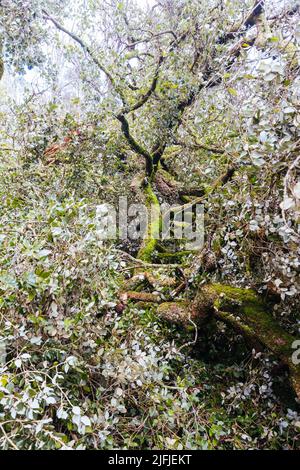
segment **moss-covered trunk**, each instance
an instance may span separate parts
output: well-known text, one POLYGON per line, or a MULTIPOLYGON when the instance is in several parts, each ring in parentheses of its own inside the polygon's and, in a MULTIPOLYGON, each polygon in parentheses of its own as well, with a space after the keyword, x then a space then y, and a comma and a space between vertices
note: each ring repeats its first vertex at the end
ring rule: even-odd
POLYGON ((148 212, 148 222, 146 232, 140 248, 136 257, 146 262, 151 262, 153 253, 155 251, 159 238, 160 228, 161 224, 160 211, 160 205, 158 199, 153 190, 151 183, 149 183, 144 187, 145 201, 148 212))
MULTIPOLYGON (((257 351, 263 347, 271 351, 279 360, 289 368, 291 384, 297 395, 300 399, 300 366, 293 363, 292 359, 293 351, 293 344, 296 338, 285 330, 272 315, 272 307, 266 300, 251 289, 234 287, 221 284, 210 284, 200 287, 193 301, 182 300, 163 302, 155 295, 148 293, 127 292, 126 299, 133 301, 142 301, 148 303, 158 303, 157 313, 160 318, 179 325, 185 329, 193 325, 199 328, 213 319, 220 320, 235 329, 239 334, 243 335, 248 344, 257 351)), ((151 252, 151 241, 144 246, 151 252)))
POLYGON ((199 326, 211 318, 216 318, 231 326, 244 336, 247 341, 256 349, 263 345, 268 349, 288 367, 290 372, 291 384, 300 399, 300 366, 293 363, 292 358, 293 350, 292 345, 296 338, 283 329, 272 315, 272 307, 260 296, 254 291, 249 289, 233 287, 221 284, 212 284, 200 288, 193 302, 189 303, 183 301, 162 303, 158 308, 158 314, 166 320, 180 324, 185 327, 192 322, 199 326))

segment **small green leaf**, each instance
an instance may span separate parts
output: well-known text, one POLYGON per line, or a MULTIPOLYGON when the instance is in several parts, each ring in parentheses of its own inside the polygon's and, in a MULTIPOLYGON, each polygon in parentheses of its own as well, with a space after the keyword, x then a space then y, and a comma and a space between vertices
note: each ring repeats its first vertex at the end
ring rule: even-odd
POLYGON ((228 92, 232 95, 234 96, 238 96, 238 94, 237 90, 236 90, 233 88, 228 88, 228 92))

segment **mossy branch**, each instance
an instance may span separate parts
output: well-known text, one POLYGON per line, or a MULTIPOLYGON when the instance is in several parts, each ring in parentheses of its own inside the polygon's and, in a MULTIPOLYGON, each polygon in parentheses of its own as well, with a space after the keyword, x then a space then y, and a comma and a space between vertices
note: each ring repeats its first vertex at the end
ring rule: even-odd
POLYGON ((146 206, 149 210, 151 207, 151 217, 154 219, 149 221, 144 239, 142 244, 139 250, 137 257, 143 261, 147 262, 151 262, 153 254, 156 248, 158 242, 161 225, 160 205, 158 200, 152 188, 150 183, 144 188, 144 192, 146 197, 146 206))
POLYGON ((166 302, 161 304, 158 309, 158 315, 167 320, 181 325, 185 327, 192 321, 199 326, 210 319, 215 318, 226 323, 243 335, 250 345, 256 349, 263 346, 269 350, 289 368, 291 384, 300 399, 300 367, 292 363, 293 344, 295 337, 284 330, 273 317, 271 311, 271 306, 260 296, 254 291, 249 289, 233 287, 221 284, 212 284, 204 287, 200 288, 193 302, 189 303, 179 301, 170 303, 166 302))

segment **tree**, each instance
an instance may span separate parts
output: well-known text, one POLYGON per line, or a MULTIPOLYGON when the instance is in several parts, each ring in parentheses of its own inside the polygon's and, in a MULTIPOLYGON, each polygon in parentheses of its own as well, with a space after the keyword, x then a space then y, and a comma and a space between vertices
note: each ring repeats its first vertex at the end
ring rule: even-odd
MULTIPOLYGON (((292 80, 297 77, 296 51, 292 48, 287 51, 284 37, 273 36, 279 21, 293 22, 298 13, 297 8, 284 11, 271 18, 266 18, 264 1, 258 0, 238 10, 233 3, 225 5, 221 2, 182 2, 175 8, 168 2, 159 2, 139 20, 133 12, 134 5, 115 2, 104 8, 105 13, 102 26, 105 31, 106 54, 91 46, 88 39, 80 38, 80 25, 78 34, 68 29, 57 17, 58 5, 52 2, 44 4, 36 3, 28 10, 23 2, 19 5, 4 1, 1 17, 5 20, 6 33, 4 37, 6 55, 13 64, 25 62, 31 65, 39 62, 40 58, 37 50, 31 58, 32 45, 52 27, 63 33, 78 47, 76 53, 107 81, 108 108, 113 118, 120 123, 120 129, 129 150, 145 161, 144 177, 139 178, 147 202, 160 205, 154 189, 161 179, 172 187, 181 193, 183 199, 195 193, 195 188, 181 189, 169 172, 167 157, 172 149, 201 149, 213 155, 226 155, 226 170, 224 176, 186 204, 184 208, 202 202, 213 191, 228 183, 243 164, 239 155, 241 141, 232 143, 229 122, 224 125, 224 115, 221 124, 226 129, 220 145, 216 146, 214 140, 215 136, 210 137, 212 126, 208 126, 209 133, 204 142, 193 129, 198 109, 207 101, 211 109, 217 107, 214 92, 223 100, 226 95, 247 102, 247 93, 255 97, 257 90, 250 82, 256 78, 246 72, 253 47, 260 50, 263 57, 260 68, 264 73, 266 83, 276 82, 279 87, 286 87, 281 77, 288 75, 292 80), (9 28, 15 28, 15 18, 19 18, 18 29, 23 31, 25 42, 13 39, 9 28), (278 60, 286 61, 286 70, 279 64, 278 60), (16 62, 15 53, 17 49, 20 59, 16 62), (276 54, 278 59, 271 58, 270 54, 276 54), (106 59, 108 50, 111 61, 106 59), (232 86, 236 83, 237 89, 232 86)), ((146 236, 137 257, 145 262, 151 263, 158 242, 153 238, 152 227, 148 227, 146 236)), ((88 14, 95 14, 96 19, 103 8, 96 2, 88 14)), ((269 100, 269 91, 262 82, 258 87, 265 94, 263 101, 269 100)), ((267 130, 260 133, 260 141, 269 145, 267 130)), ((290 136, 292 142, 289 152, 294 152, 294 142, 290 136)), ((201 118, 201 127, 206 127, 205 119, 201 118)), ((152 225, 158 225, 160 220, 153 220, 152 225)), ((276 131, 278 135, 283 132, 282 128, 276 131)), ((259 166, 259 157, 255 157, 259 166)))
MULTIPOLYGON (((180 243, 162 243, 152 235, 161 226, 161 214, 151 221, 134 260, 127 254, 135 267, 132 278, 124 282, 117 307, 121 313, 129 301, 143 305, 158 304, 157 315, 184 328, 192 324, 200 328, 212 321, 221 321, 234 328, 245 337, 251 348, 267 347, 288 367, 296 394, 300 396, 300 369, 291 361, 295 331, 287 331, 276 313, 281 302, 286 302, 291 312, 296 310, 300 291, 299 274, 299 80, 299 7, 291 3, 274 10, 267 0, 231 1, 181 0, 174 2, 159 0, 149 10, 139 9, 135 2, 113 0, 102 2, 78 3, 71 15, 63 2, 39 1, 29 3, 7 0, 1 3, 0 16, 1 37, 4 47, 4 60, 22 72, 25 66, 37 65, 46 74, 51 58, 47 57, 51 42, 62 51, 66 60, 79 64, 78 77, 81 82, 83 116, 91 119, 94 135, 102 134, 101 147, 108 160, 112 153, 119 162, 128 192, 132 189, 149 207, 152 203, 158 210, 163 202, 170 200, 178 206, 172 212, 192 211, 196 204, 205 203, 206 240, 203 250, 191 253, 181 250, 180 243), (172 273, 165 279, 157 280, 152 271, 159 265, 166 265, 172 273), (126 173, 122 165, 129 160, 133 171, 126 173), (157 287, 163 290, 164 296, 156 297, 157 287)), ((69 134, 57 148, 62 151, 68 143, 69 134)))

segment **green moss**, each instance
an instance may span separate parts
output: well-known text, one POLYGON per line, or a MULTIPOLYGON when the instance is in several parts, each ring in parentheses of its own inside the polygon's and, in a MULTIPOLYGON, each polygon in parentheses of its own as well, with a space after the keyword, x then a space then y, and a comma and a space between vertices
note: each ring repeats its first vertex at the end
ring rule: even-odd
POLYGON ((248 339, 255 349, 262 345, 266 347, 271 351, 289 367, 290 373, 291 384, 298 397, 300 397, 300 368, 292 363, 292 344, 296 338, 283 329, 272 315, 272 307, 252 289, 247 289, 218 284, 213 284, 205 288, 207 293, 211 295, 213 304, 217 311, 216 314, 218 318, 231 325, 248 339))
POLYGON ((174 177, 167 171, 161 168, 160 167, 157 173, 157 174, 162 176, 164 180, 171 184, 172 185, 176 186, 178 184, 174 177))
POLYGON ((284 357, 291 355, 291 345, 295 338, 281 328, 277 321, 273 317, 271 311, 271 306, 266 302, 253 290, 215 284, 211 286, 211 289, 218 294, 215 305, 220 310, 235 313, 241 320, 241 325, 250 333, 257 338, 277 355, 284 357))
POLYGON ((155 251, 159 236, 161 224, 160 209, 159 202, 150 184, 149 184, 144 188, 144 192, 146 197, 146 206, 148 210, 152 208, 151 215, 152 220, 153 214, 155 219, 148 222, 147 232, 137 256, 140 259, 146 262, 151 262, 152 260, 153 252, 155 251))
POLYGON ((188 196, 185 195, 181 195, 180 198, 184 203, 190 203, 192 200, 192 198, 188 196))
POLYGON ((151 204, 160 206, 157 198, 150 184, 147 184, 144 189, 144 192, 146 196, 146 203, 147 207, 151 205, 151 204))
POLYGON ((214 189, 213 186, 211 186, 207 184, 206 183, 203 187, 205 194, 205 195, 209 195, 213 190, 214 189))
POLYGON ((258 301, 258 297, 254 290, 249 289, 234 287, 221 284, 214 284, 211 286, 214 291, 219 294, 225 294, 228 298, 233 299, 239 301, 258 301))
POLYGON ((160 253, 157 254, 157 257, 161 259, 178 259, 178 260, 182 259, 182 258, 190 255, 196 252, 188 250, 182 250, 184 251, 180 251, 173 253, 168 252, 160 253))
POLYGON ((156 245, 157 240, 153 239, 148 241, 146 239, 145 241, 138 252, 137 258, 142 260, 143 261, 147 262, 151 262, 153 253, 155 251, 156 245))
POLYGON ((212 248, 215 253, 219 253, 222 247, 221 242, 219 238, 215 239, 214 239, 212 243, 212 248))
POLYGON ((190 318, 191 312, 189 303, 185 301, 177 301, 175 302, 165 302, 161 304, 158 308, 157 312, 160 318, 162 318, 167 321, 175 324, 179 324, 185 326, 185 327, 190 325, 190 318))

